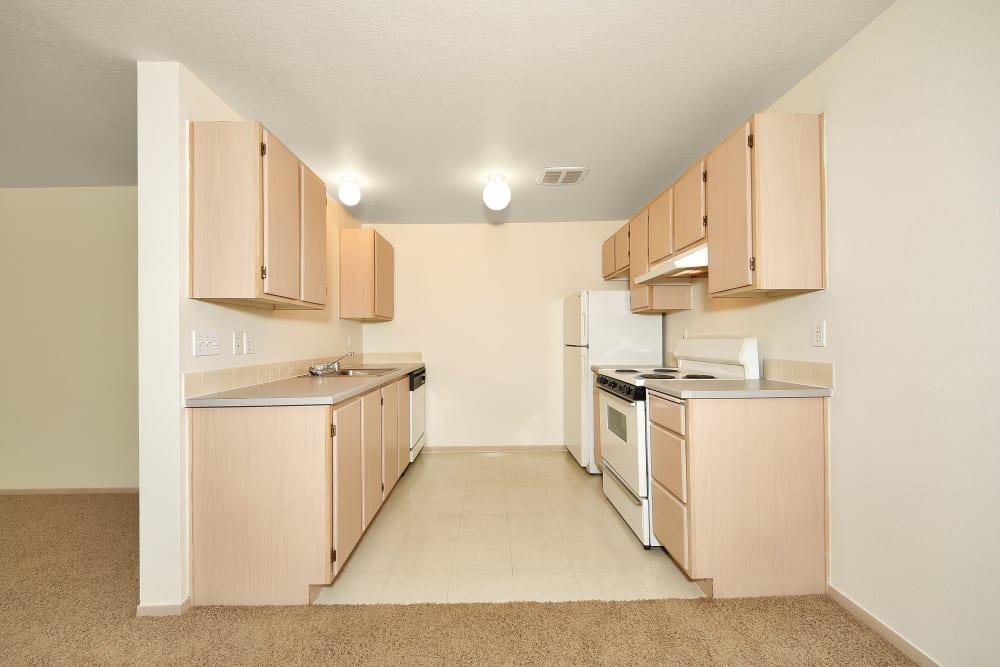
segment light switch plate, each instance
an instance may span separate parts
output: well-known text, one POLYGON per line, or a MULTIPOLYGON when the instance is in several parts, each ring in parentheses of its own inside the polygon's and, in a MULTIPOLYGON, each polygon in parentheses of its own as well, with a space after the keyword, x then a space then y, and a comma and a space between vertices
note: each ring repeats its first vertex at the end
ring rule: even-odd
POLYGON ((210 356, 219 355, 221 351, 218 331, 193 331, 193 356, 210 356))
POLYGON ((243 350, 245 354, 253 354, 255 350, 255 338, 250 334, 244 331, 243 336, 243 350))

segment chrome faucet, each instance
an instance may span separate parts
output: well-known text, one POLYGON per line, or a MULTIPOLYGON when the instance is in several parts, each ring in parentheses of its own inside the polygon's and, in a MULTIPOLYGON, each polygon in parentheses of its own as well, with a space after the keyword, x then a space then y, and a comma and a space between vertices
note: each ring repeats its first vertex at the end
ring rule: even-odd
POLYGON ((308 369, 311 375, 322 375, 336 373, 340 370, 340 362, 347 357, 354 356, 355 352, 351 351, 330 362, 312 366, 308 369))
POLYGON ((340 362, 345 358, 354 356, 354 351, 350 351, 333 361, 328 363, 331 365, 331 369, 336 372, 340 370, 340 362))

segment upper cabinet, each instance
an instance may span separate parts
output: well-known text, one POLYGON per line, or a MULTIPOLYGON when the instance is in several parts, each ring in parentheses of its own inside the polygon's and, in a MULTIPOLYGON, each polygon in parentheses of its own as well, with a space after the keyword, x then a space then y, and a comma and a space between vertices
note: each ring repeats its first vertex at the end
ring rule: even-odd
POLYGON ((673 246, 670 252, 679 251, 705 238, 705 169, 703 161, 698 161, 673 185, 673 246))
POLYGON ((257 122, 247 121, 192 122, 190 130, 190 297, 258 307, 289 309, 322 309, 326 299, 326 276, 325 185, 278 140, 257 122))
POLYGON ((660 313, 691 309, 691 294, 692 288, 690 284, 654 285, 643 285, 636 283, 635 279, 648 271, 649 267, 648 252, 653 206, 644 209, 631 219, 628 224, 630 249, 629 266, 630 308, 633 313, 660 313))
POLYGON ((673 188, 669 188, 650 203, 648 210, 648 264, 652 264, 668 257, 673 251, 673 188))
POLYGON ((823 168, 823 117, 818 114, 763 113, 755 115, 709 153, 706 159, 705 207, 708 223, 708 288, 712 296, 745 296, 794 293, 824 289, 826 279, 823 168))
POLYGON ((373 229, 341 229, 340 237, 340 319, 351 319, 384 321, 394 319, 394 250, 387 240, 373 229))
POLYGON ((604 241, 602 248, 602 274, 605 280, 616 278, 625 274, 629 268, 629 227, 627 223, 610 237, 604 241))

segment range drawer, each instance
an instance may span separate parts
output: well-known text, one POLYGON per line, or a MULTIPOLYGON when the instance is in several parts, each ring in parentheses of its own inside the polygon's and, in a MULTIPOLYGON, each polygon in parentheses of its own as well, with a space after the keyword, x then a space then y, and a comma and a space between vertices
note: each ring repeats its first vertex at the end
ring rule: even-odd
POLYGON ((689 548, 689 536, 688 513, 686 505, 680 502, 661 485, 655 479, 652 484, 651 498, 652 502, 652 520, 653 532, 655 536, 682 569, 690 573, 689 548))
POLYGON ((685 411, 683 403, 674 402, 657 396, 653 394, 649 394, 649 417, 650 421, 681 435, 686 435, 685 411))
POLYGON ((683 502, 688 502, 687 485, 687 472, 686 441, 675 434, 655 424, 650 424, 650 437, 651 471, 652 477, 683 502))

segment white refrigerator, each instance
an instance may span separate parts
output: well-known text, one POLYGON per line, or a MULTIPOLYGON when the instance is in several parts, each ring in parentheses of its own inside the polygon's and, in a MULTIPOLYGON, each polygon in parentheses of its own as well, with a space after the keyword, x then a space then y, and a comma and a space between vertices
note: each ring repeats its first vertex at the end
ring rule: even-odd
POLYGON ((595 474, 600 472, 594 459, 593 365, 627 367, 634 365, 655 366, 663 363, 663 339, 662 316, 631 314, 629 291, 584 291, 566 297, 564 304, 564 441, 567 448, 582 467, 595 474))

